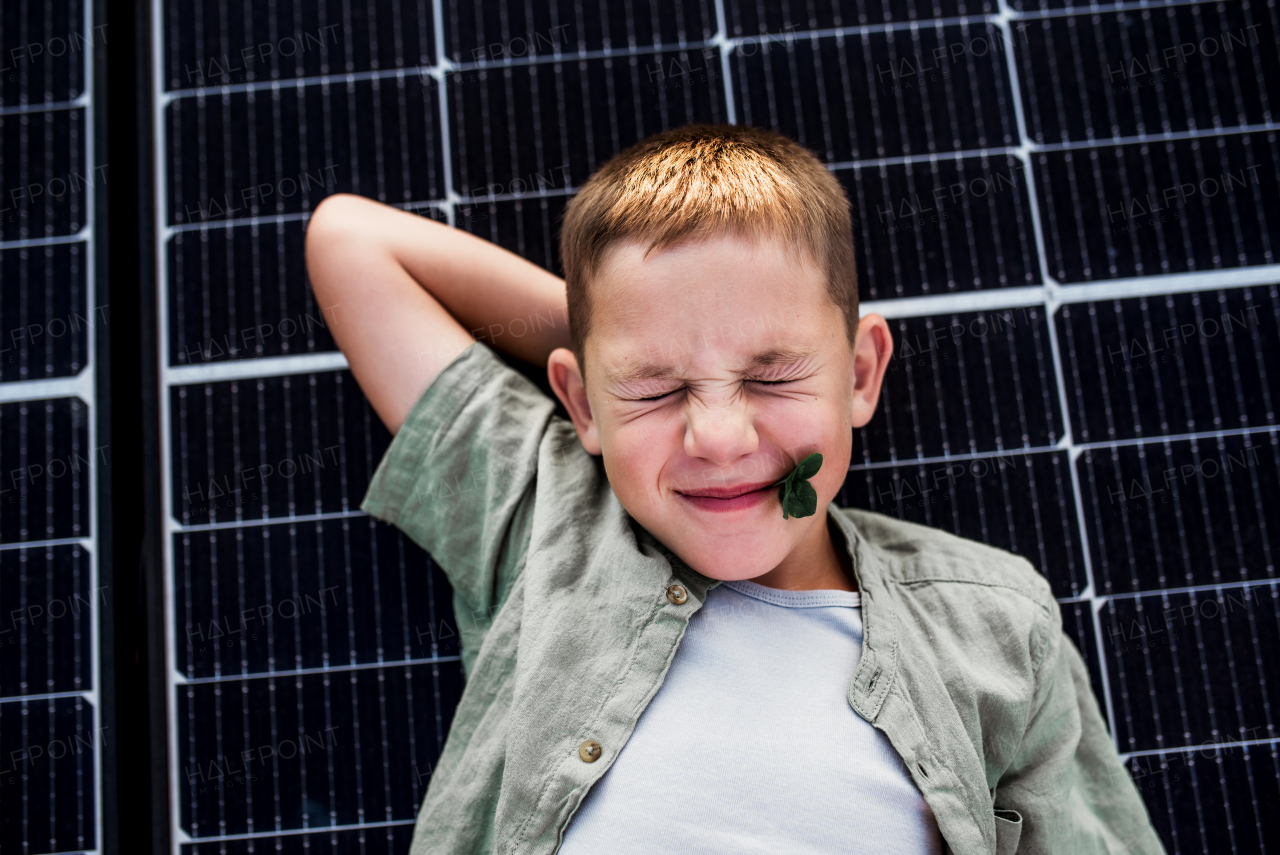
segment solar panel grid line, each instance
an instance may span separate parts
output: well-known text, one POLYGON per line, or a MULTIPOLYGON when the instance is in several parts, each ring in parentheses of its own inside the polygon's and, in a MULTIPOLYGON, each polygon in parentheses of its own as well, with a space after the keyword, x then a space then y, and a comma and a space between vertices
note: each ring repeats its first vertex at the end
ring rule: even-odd
POLYGON ((1024 19, 1037 19, 1075 16, 1086 14, 1121 12, 1141 12, 1172 7, 1191 5, 1204 2, 1204 0, 1158 0, 1158 2, 1147 2, 1143 0, 1103 4, 1067 5, 1056 8, 1046 8, 1035 10, 1023 10, 1011 9, 1011 13, 1014 17, 1024 19))
POLYGON ((39 693, 28 694, 19 696, 0 697, 0 704, 9 703, 19 703, 72 698, 76 698, 92 702, 95 700, 93 689, 86 690, 39 693))
MULTIPOLYGON (((1041 281, 1045 283, 1045 309, 1048 320, 1047 329, 1062 422, 1061 441, 1068 453, 1070 480, 1076 515, 1076 529, 1082 545, 1081 560, 1085 584, 1081 597, 1086 600, 1096 592, 1082 493, 1076 461, 1079 452, 1075 449, 1070 417, 1070 403, 1067 398, 1061 349, 1056 332, 1055 324, 1057 281, 1051 274, 1035 181, 1026 181, 1030 202, 1029 211, 1040 270, 1041 281)), ((1006 75, 1009 81, 1010 97, 1025 174, 1032 175, 1033 166, 1028 148, 1030 137, 1023 108, 1022 83, 1013 49, 1005 52, 1006 75)), ((1094 658, 1100 671, 1103 691, 1102 706, 1113 742, 1116 738, 1115 704, 1112 697, 1108 665, 1106 661, 1096 606, 1091 606, 1093 614, 1094 642, 1098 655, 1094 658)), ((1007 44, 1015 44, 1010 24, 1010 7, 1007 0, 998 0, 999 14, 997 18, 1007 44)))
POLYGON ((1274 586, 1280 583, 1280 579, 1268 578, 1254 579, 1177 587, 1173 586, 1156 589, 1098 594, 1089 597, 1079 596, 1057 598, 1059 603, 1066 604, 1089 601, 1104 605, 1113 601, 1129 600, 1160 595, 1219 593, 1227 591, 1264 586, 1274 586))
POLYGON ((76 377, 46 378, 4 382, 0 384, 0 403, 39 400, 53 398, 77 397, 84 401, 84 395, 91 394, 86 388, 92 386, 93 375, 91 368, 86 367, 76 377))
MULTIPOLYGON (((93 606, 89 609, 91 642, 90 647, 93 695, 91 699, 94 728, 101 727, 102 715, 101 689, 102 669, 100 642, 102 631, 101 599, 93 596, 93 606)), ((97 240, 92 227, 96 209, 97 187, 93 180, 86 183, 86 245, 88 250, 85 268, 87 307, 92 313, 97 307, 97 265, 93 262, 97 240)), ((84 136, 85 162, 96 166, 98 160, 96 144, 97 106, 93 97, 93 52, 86 50, 83 56, 84 63, 86 132, 84 136)), ((76 395, 88 404, 92 413, 98 412, 97 391, 97 325, 89 322, 86 326, 86 369, 79 374, 80 387, 76 395)), ((99 470, 95 464, 89 467, 89 517, 91 521, 93 546, 89 550, 90 593, 99 591, 100 569, 98 542, 99 498, 99 470)), ((93 751, 95 851, 103 850, 104 802, 100 782, 105 781, 102 751, 93 751)), ((91 39, 95 31, 92 2, 83 2, 84 33, 91 39)), ((89 445, 91 452, 99 446, 98 419, 92 417, 89 421, 89 445)))
POLYGON ((461 661, 461 657, 456 655, 442 655, 423 658, 395 660, 383 660, 352 664, 340 664, 324 667, 287 669, 265 672, 218 675, 206 677, 190 677, 177 670, 172 672, 172 679, 178 684, 184 686, 224 683, 241 683, 249 680, 335 674, 345 674, 350 672, 419 665, 435 665, 461 661))
POLYGON ((14 249, 83 243, 88 241, 92 234, 92 226, 87 224, 74 234, 49 236, 8 240, 0 240, 0 251, 14 249))
POLYGON ((1242 747, 1280 746, 1280 737, 1270 737, 1257 739, 1233 741, 1159 749, 1150 749, 1121 753, 1120 756, 1123 762, 1138 757, 1147 757, 1186 753, 1208 749, 1218 749, 1242 747))
POLYGON ((86 106, 89 102, 89 94, 87 90, 84 94, 73 100, 58 102, 41 102, 0 107, 0 117, 11 115, 18 115, 40 113, 45 113, 53 111, 74 109, 86 106))
POLYGON ((187 844, 212 844, 240 840, 258 840, 307 834, 325 834, 367 829, 390 828, 413 825, 415 820, 392 820, 367 822, 343 825, 292 829, 280 831, 270 831, 213 835, 187 841, 187 844))
MULTIPOLYGON (((1066 141, 1058 143, 1041 143, 1031 140, 1020 146, 995 146, 941 153, 878 159, 855 160, 838 166, 855 165, 872 165, 880 163, 915 162, 988 154, 1023 151, 1034 153, 1048 153, 1079 150, 1083 151, 1114 146, 1144 143, 1192 140, 1275 130, 1280 127, 1280 123, 1271 122, 1216 127, 1207 129, 1134 134, 1066 141)), ((1197 4, 1207 0, 1195 0, 1197 4)))
POLYGON ((151 208, 154 215, 155 253, 152 265, 156 279, 158 362, 162 394, 158 414, 161 475, 160 490, 163 511, 161 539, 162 574, 166 687, 166 716, 168 776, 169 839, 175 852, 190 840, 182 827, 180 760, 181 748, 177 718, 179 688, 172 678, 177 642, 175 635, 173 518, 168 509, 172 506, 171 483, 168 476, 172 458, 170 413, 163 393, 170 385, 167 375, 168 357, 168 274, 165 251, 169 238, 167 194, 168 176, 167 137, 165 120, 166 96, 161 82, 164 78, 163 49, 167 36, 161 0, 152 0, 150 7, 152 106, 151 120, 154 180, 151 208))
POLYGON ((71 538, 60 538, 4 543, 0 543, 0 552, 12 550, 32 550, 54 546, 69 545, 78 546, 87 553, 93 549, 94 542, 92 537, 84 538, 69 537, 71 538))
POLYGON ((714 0, 716 23, 716 32, 709 45, 717 50, 726 114, 726 123, 737 124, 737 105, 732 86, 732 73, 730 63, 730 56, 737 44, 731 44, 724 5, 724 0, 714 0))

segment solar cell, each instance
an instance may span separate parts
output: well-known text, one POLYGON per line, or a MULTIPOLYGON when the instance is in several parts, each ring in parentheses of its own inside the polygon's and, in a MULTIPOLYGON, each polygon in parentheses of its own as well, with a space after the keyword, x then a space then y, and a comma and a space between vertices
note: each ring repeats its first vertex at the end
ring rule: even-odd
POLYGON ((5 822, 0 825, 0 845, 30 852, 49 853, 94 851, 100 846, 96 818, 95 760, 109 736, 103 729, 92 705, 81 696, 20 700, 5 699, 0 708, 0 778, 5 784, 5 822))
POLYGON ((89 552, 79 544, 63 544, 0 550, 0 603, 4 603, 4 613, 0 617, 0 696, 6 699, 85 691, 93 686, 92 609, 106 603, 106 592, 103 588, 93 589, 89 552))
POLYGON ((1087 483, 1086 518, 1091 537, 1095 578, 1100 593, 1120 593, 1243 582, 1274 577, 1276 569, 1271 540, 1280 486, 1280 444, 1274 431, 1179 440, 1164 440, 1085 449, 1078 460, 1082 483, 1087 483))
POLYGON ((627 7, 627 14, 619 14, 606 3, 574 3, 557 1, 533 5, 505 0, 481 4, 470 4, 451 0, 441 5, 446 25, 445 55, 455 64, 503 61, 583 51, 621 51, 655 45, 669 45, 709 40, 717 34, 715 0, 640 0, 627 7))
POLYGON ((724 4, 729 32, 735 37, 750 37, 758 34, 879 24, 892 21, 905 21, 987 14, 997 11, 997 4, 992 2, 965 2, 961 0, 943 0, 939 2, 919 2, 913 0, 903 3, 839 0, 818 4, 803 4, 785 0, 777 3, 749 2, 742 0, 729 0, 724 4))
POLYGON ((350 512, 356 510, 390 438, 347 371, 264 378, 174 388, 171 392, 174 460, 172 497, 174 517, 187 525, 276 517, 350 512))
POLYGON ((336 0, 313 2, 286 0, 267 7, 252 3, 171 3, 163 6, 164 34, 162 69, 158 77, 165 90, 185 90, 225 84, 252 84, 328 74, 354 73, 432 63, 435 44, 431 3, 423 1, 358 5, 336 0))
POLYGON ((169 303, 171 336, 169 359, 172 364, 198 364, 238 359, 336 350, 330 330, 338 308, 317 306, 306 276, 303 252, 304 223, 298 220, 264 224, 186 231, 175 234, 168 247, 171 290, 169 303))
POLYGON ((106 180, 105 165, 87 165, 85 159, 86 109, 61 105, 43 109, 0 109, 0 161, 5 171, 7 188, 0 202, 0 242, 74 235, 86 225, 89 188, 106 180))
POLYGON ((1062 437, 1061 415, 1045 312, 1041 306, 1024 306, 987 312, 966 312, 937 317, 891 319, 894 348, 876 418, 857 434, 853 460, 867 464, 884 461, 1053 447, 1062 437))
POLYGON ((378 668, 358 668, 335 674, 321 673, 191 684, 178 688, 176 710, 181 755, 178 788, 183 826, 194 838, 330 826, 348 827, 367 823, 412 822, 443 743, 435 699, 442 695, 456 697, 461 691, 461 667, 452 662, 378 668))
POLYGON ((447 76, 453 186, 459 194, 474 196, 523 193, 579 186, 609 157, 649 134, 695 121, 718 122, 726 120, 719 66, 699 48, 679 51, 621 53, 617 56, 550 59, 457 72, 447 76), (600 104, 614 105, 612 109, 595 109, 600 104))
POLYGON ((1078 597, 1087 586, 1080 554, 1080 536, 1075 522, 1069 463, 1066 452, 1046 451, 1031 453, 1019 450, 996 456, 980 456, 940 459, 915 465, 880 466, 851 473, 836 504, 860 507, 1001 547, 1026 557, 1049 579, 1057 597, 1078 597))
POLYGON ((1266 651, 1277 643, 1278 606, 1274 585, 1227 586, 1217 591, 1176 592, 1112 598, 1100 613, 1105 639, 1103 646, 1118 712, 1116 738, 1122 750, 1137 751, 1275 738, 1268 710, 1274 689, 1266 677, 1266 651))
POLYGON ((1030 138, 1039 144, 1265 124, 1271 119, 1268 85, 1280 78, 1275 17, 1245 0, 1226 3, 1178 4, 1081 15, 1046 17, 1020 28, 1026 39, 1015 40, 1025 83, 1022 91, 1030 138))
POLYGON ((1272 131, 1044 151, 1036 156, 1041 210, 1050 274, 1063 284, 1162 274, 1195 272, 1275 263, 1275 225, 1280 218, 1276 196, 1263 189, 1276 183, 1280 170, 1280 148, 1272 131))
POLYGON ((1028 175, 1021 160, 1010 154, 998 155, 885 164, 836 171, 850 197, 857 238, 860 297, 865 300, 894 299, 931 294, 1041 284, 1027 185, 1028 175))
POLYGON ((87 362, 88 327, 105 319, 107 306, 88 307, 86 286, 87 268, 81 243, 62 243, 0 250, 0 382, 75 376, 87 362))
POLYGON ((1096 442, 1212 430, 1237 430, 1275 425, 1279 377, 1267 348, 1280 331, 1280 302, 1275 285, 1206 292, 1192 292, 1063 306, 1057 316, 1060 339, 1065 343, 1066 379, 1073 431, 1082 441, 1096 442))
POLYGON ((928 24, 852 28, 830 36, 788 31, 754 46, 749 41, 729 54, 739 122, 773 128, 789 135, 830 163, 937 154, 1018 145, 1018 133, 1010 107, 1005 55, 1011 48, 1011 37, 991 21, 977 19, 956 25, 928 24))
POLYGON ((1232 846, 1238 851, 1265 851, 1275 846, 1280 830, 1263 807, 1279 796, 1277 758, 1269 738, 1236 747, 1200 746, 1190 750, 1137 754, 1127 762, 1132 776, 1144 795, 1155 826, 1171 852, 1211 852, 1220 846, 1232 846))
POLYGON ((218 95, 203 93, 173 100, 168 108, 169 212, 172 225, 230 220, 307 211, 332 192, 355 192, 392 203, 440 198, 444 193, 433 150, 439 145, 433 81, 412 76, 230 92, 218 95))
MULTIPOLYGON (((0 32, 7 50, 0 60, 0 108, 6 108, 71 101, 82 94, 86 87, 85 56, 92 46, 102 41, 102 30, 85 25, 85 7, 79 0, 55 4, 6 4, 0 12, 0 32)), ((13 163, 5 162, 6 176, 13 163)))
POLYGON ((75 397, 39 401, 23 401, 0 404, 0 460, 6 483, 0 487, 4 512, 0 519, 0 543, 32 542, 89 536, 89 478, 92 465, 105 459, 106 450, 90 448, 88 407, 75 397))
POLYGON ((173 606, 181 624, 175 668, 188 680, 375 664, 385 661, 415 661, 431 657, 434 643, 442 656, 458 655, 457 631, 449 613, 449 587, 442 573, 417 549, 362 514, 313 521, 198 530, 177 535, 173 553, 184 583, 173 606))

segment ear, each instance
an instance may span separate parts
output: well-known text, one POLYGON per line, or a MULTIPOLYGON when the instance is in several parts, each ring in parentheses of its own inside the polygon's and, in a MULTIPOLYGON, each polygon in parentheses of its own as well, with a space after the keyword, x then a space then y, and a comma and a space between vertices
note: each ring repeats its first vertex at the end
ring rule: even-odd
POLYGON ((552 351, 548 358, 547 371, 551 387, 568 412, 584 449, 591 455, 600 455, 602 451, 594 419, 592 415, 582 375, 576 358, 571 350, 561 347, 552 351))
POLYGON ((876 409, 884 375, 893 352, 893 339, 886 321, 878 314, 869 314, 860 320, 854 346, 854 369, 855 373, 852 408, 852 428, 861 428, 869 422, 876 409))

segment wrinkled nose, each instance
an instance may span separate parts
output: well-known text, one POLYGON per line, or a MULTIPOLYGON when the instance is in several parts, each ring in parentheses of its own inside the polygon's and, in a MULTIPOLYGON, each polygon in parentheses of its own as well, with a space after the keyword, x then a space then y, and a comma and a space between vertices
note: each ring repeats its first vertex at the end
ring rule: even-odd
POLYGON ((685 452, 691 456, 719 465, 728 465, 754 452, 758 446, 758 438, 745 396, 739 392, 714 397, 689 395, 686 404, 685 452))

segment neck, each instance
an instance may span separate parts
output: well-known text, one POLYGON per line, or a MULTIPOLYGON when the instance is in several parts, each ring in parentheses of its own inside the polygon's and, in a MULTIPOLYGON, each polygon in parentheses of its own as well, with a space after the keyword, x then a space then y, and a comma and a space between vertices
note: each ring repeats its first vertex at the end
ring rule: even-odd
POLYGON ((790 590, 831 590, 858 591, 846 544, 834 521, 825 512, 814 523, 807 534, 776 568, 749 581, 769 587, 790 590))

